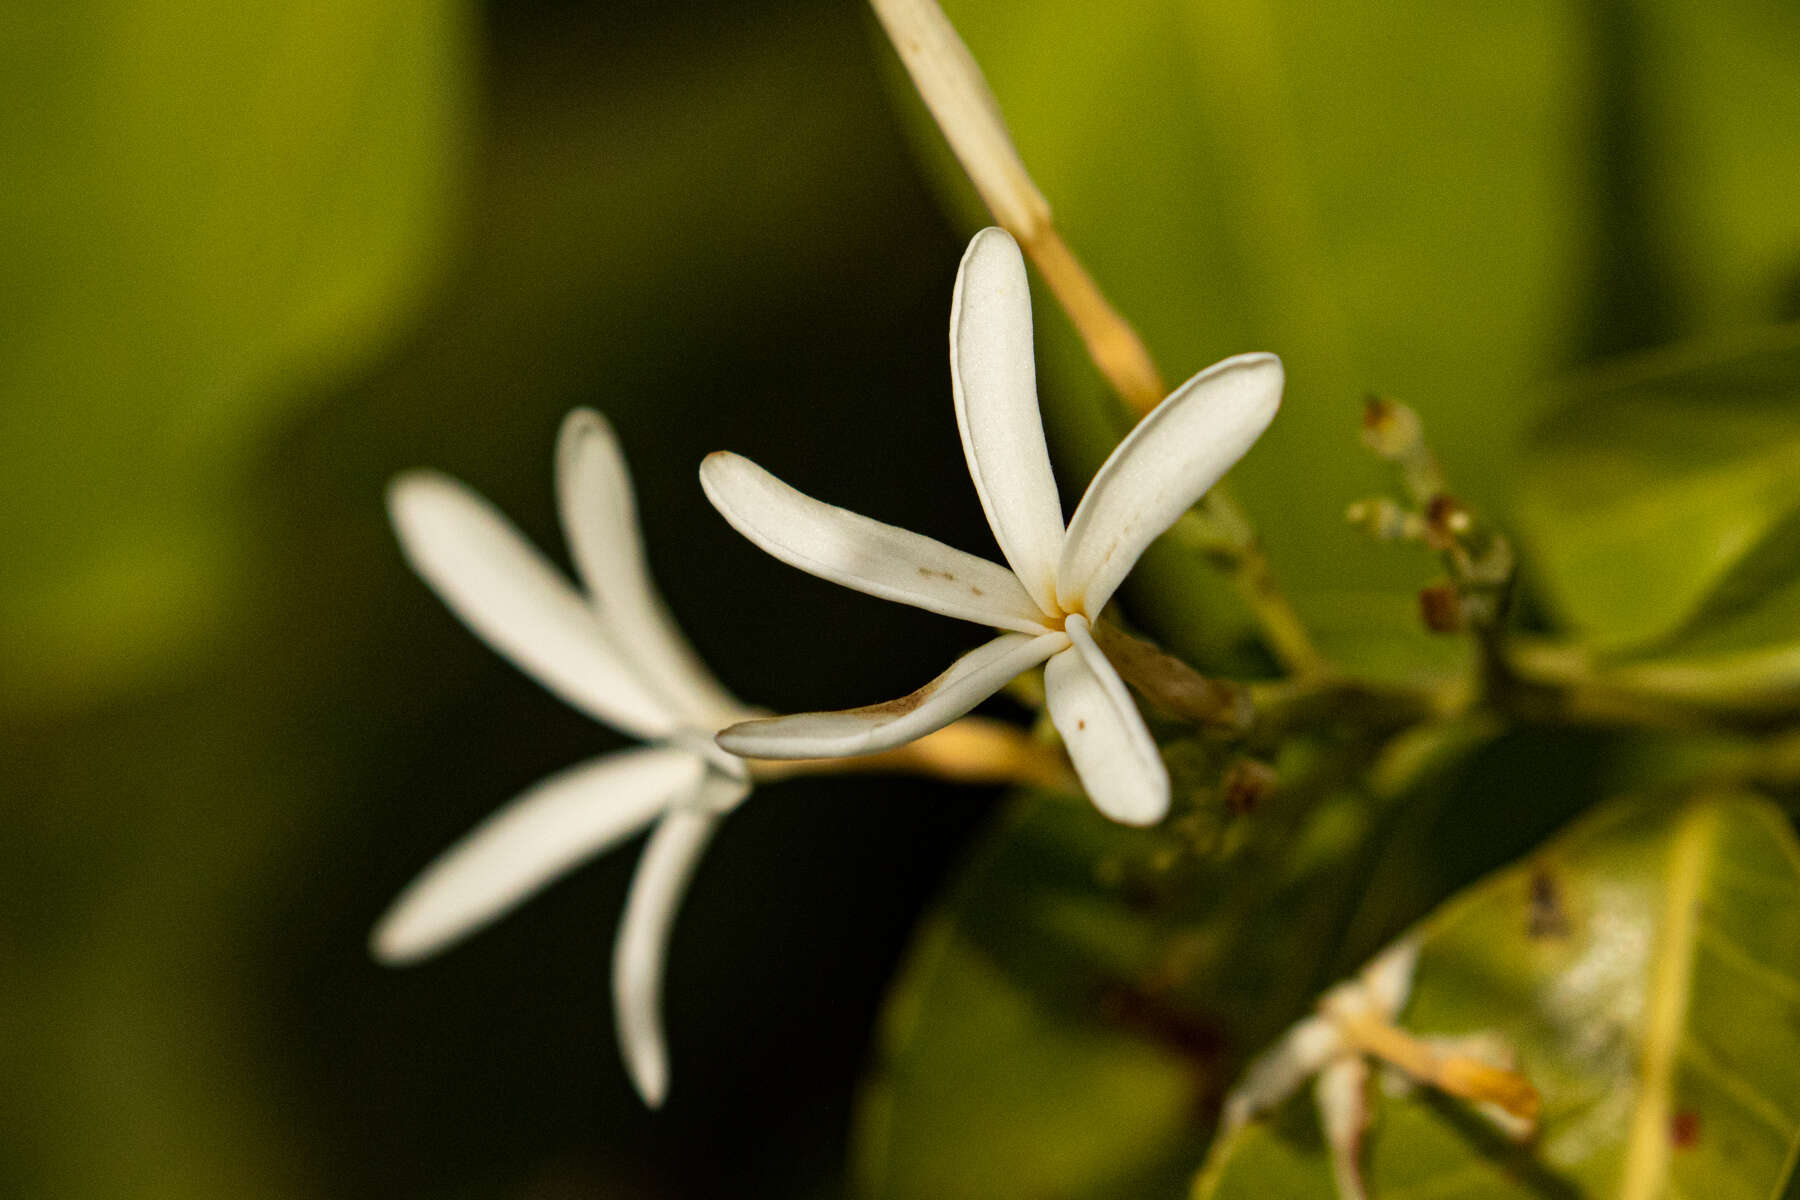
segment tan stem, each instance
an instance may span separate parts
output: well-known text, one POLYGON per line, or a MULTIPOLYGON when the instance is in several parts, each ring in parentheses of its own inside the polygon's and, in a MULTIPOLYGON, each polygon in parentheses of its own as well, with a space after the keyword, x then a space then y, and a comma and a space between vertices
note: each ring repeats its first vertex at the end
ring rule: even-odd
POLYGON ((1512 1116, 1534 1122, 1541 1111, 1541 1097, 1531 1083, 1520 1073, 1495 1067, 1467 1055, 1444 1054, 1419 1039, 1369 1013, 1343 1014, 1329 1013, 1346 1039, 1356 1050, 1389 1063, 1408 1076, 1451 1095, 1474 1102, 1494 1104, 1512 1116))
POLYGON ((1137 331, 1110 303, 1062 238, 1048 214, 1032 229, 1009 229, 1043 277, 1053 295, 1066 312, 1094 362, 1115 392, 1140 416, 1154 409, 1167 394, 1168 388, 1137 331))
MULTIPOLYGON (((1133 326, 1110 304, 1096 282, 1061 237, 1047 208, 1038 219, 1025 228, 1010 229, 1075 327, 1092 360, 1118 396, 1141 417, 1154 409, 1167 396, 1168 388, 1149 351, 1133 326)), ((1277 659, 1294 674, 1309 675, 1322 671, 1325 665, 1300 617, 1278 587, 1272 568, 1257 541, 1249 518, 1221 482, 1199 504, 1209 523, 1228 537, 1222 557, 1241 596, 1258 620, 1277 659)))
POLYGON ((1201 726, 1240 732, 1248 728, 1254 716, 1248 690, 1235 684, 1207 677, 1150 643, 1125 632, 1108 620, 1094 625, 1096 639, 1104 655, 1126 681, 1156 707, 1169 714, 1201 726))

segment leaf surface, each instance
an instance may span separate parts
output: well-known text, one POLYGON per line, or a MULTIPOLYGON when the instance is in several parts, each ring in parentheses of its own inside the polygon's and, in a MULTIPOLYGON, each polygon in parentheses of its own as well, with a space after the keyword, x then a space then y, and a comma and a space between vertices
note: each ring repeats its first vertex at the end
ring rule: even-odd
POLYGON ((156 674, 234 618, 218 592, 244 568, 248 529, 214 514, 283 419, 383 343, 415 309, 447 232, 466 109, 468 12, 457 0, 330 1, 301 8, 263 3, 91 0, 75 5, 23 5, 0 52, 0 174, 0 252, 8 276, 0 291, 0 437, 9 465, 0 478, 0 541, 6 545, 6 587, 0 590, 0 655, 14 702, 78 703, 156 674))
MULTIPOLYGON (((1423 1, 1355 8, 1278 0, 1160 0, 1098 7, 1069 0, 953 0, 945 6, 981 64, 1061 228, 1121 311, 1139 327, 1173 384, 1214 360, 1251 349, 1279 352, 1288 367, 1288 397, 1271 430, 1231 475, 1284 584, 1328 651, 1355 668, 1399 676, 1451 669, 1461 647, 1420 633, 1414 595, 1438 570, 1422 552, 1368 545, 1343 526, 1346 504, 1387 488, 1386 474, 1355 442, 1359 404, 1372 390, 1416 406, 1459 494, 1493 513, 1508 500, 1519 439, 1542 407, 1540 384, 1593 355, 1778 318, 1800 256, 1787 194, 1800 169, 1800 147, 1783 118, 1800 100, 1800 29, 1765 3, 1602 6, 1545 0, 1454 13, 1423 1)), ((1166 644, 1212 663, 1240 661, 1247 626, 1195 557, 1167 544, 1144 560, 1128 598, 1166 644)), ((1040 316, 1041 377, 1053 448, 1072 496, 1118 438, 1124 424, 1060 317, 1040 316)), ((973 225, 986 223, 930 129, 915 130, 973 225)))
POLYGON ((1795 595, 1782 593, 1800 581, 1800 459, 1800 328, 1789 327, 1723 347, 1703 347, 1626 365, 1569 388, 1560 406, 1532 428, 1521 474, 1520 517, 1546 588, 1570 625, 1602 646, 1716 649, 1753 642, 1772 623, 1757 610, 1772 601, 1792 642, 1795 595), (1735 640, 1724 637, 1726 625, 1739 631, 1735 640))
MULTIPOLYGON (((1400 1023, 1418 1034, 1500 1034, 1515 1050, 1546 1106, 1539 1134, 1530 1147, 1515 1146, 1464 1107, 1429 1092, 1377 1095, 1365 1162, 1371 1197, 1431 1196, 1452 1200, 1576 1196, 1639 1200, 1690 1196, 1762 1198, 1781 1194, 1800 1129, 1800 848, 1785 817, 1767 801, 1733 796, 1666 808, 1621 801, 1586 819, 1527 861, 1468 890, 1426 920, 1415 988, 1400 1023)), ((1204 1200, 1332 1195, 1330 1168, 1305 1098, 1216 1146, 1194 1194, 1204 1200)))

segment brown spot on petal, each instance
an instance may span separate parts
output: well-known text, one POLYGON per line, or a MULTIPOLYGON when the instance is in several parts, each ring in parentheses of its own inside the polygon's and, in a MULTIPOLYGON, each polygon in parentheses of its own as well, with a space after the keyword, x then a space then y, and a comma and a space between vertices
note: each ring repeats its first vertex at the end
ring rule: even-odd
POLYGON ((1689 1149, 1698 1143, 1701 1130, 1701 1122, 1698 1112, 1685 1109, 1674 1114, 1671 1119, 1669 1134, 1671 1145, 1677 1149, 1689 1149))
POLYGON ((898 718, 916 710, 942 685, 944 676, 940 675, 915 691, 891 701, 845 710, 847 715, 898 718))

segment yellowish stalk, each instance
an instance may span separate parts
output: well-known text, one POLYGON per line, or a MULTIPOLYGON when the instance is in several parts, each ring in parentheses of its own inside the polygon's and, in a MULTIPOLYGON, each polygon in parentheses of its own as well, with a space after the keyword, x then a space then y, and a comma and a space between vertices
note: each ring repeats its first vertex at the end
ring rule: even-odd
POLYGON ((1392 1064, 1410 1078, 1471 1102, 1494 1104, 1512 1116, 1534 1123, 1541 1111, 1541 1099, 1535 1088, 1518 1072, 1498 1068, 1466 1055, 1442 1053, 1410 1034, 1365 1012, 1346 1016, 1331 1014, 1348 1042, 1359 1051, 1392 1064))
MULTIPOLYGON (((1055 228, 1050 206, 1033 181, 1008 132, 998 104, 972 55, 935 0, 871 0, 871 5, 925 103, 964 170, 997 222, 1014 236, 1072 322, 1096 366, 1122 400, 1140 416, 1154 409, 1168 393, 1164 378, 1135 328, 1116 310, 1055 228)), ((1263 628, 1270 649, 1290 672, 1301 675, 1319 674, 1326 667, 1301 619, 1281 591, 1244 513, 1220 483, 1200 503, 1211 524, 1231 537, 1228 558, 1238 591, 1263 628)))

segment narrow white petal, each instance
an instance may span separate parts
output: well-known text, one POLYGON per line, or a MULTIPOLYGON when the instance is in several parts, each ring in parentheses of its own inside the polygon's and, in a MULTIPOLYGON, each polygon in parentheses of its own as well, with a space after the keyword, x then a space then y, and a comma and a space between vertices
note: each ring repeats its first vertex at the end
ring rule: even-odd
POLYGON ((458 617, 481 638, 567 702, 602 721, 641 737, 657 737, 676 727, 669 703, 647 689, 614 647, 598 618, 574 587, 539 554, 495 508, 467 487, 437 473, 420 471, 398 477, 388 491, 390 513, 408 560, 458 617))
POLYGON ((949 669, 912 694, 890 702, 844 711, 800 714, 746 722, 721 732, 717 740, 725 750, 747 757, 782 759, 849 757, 888 750, 935 731, 951 723, 1020 674, 1069 646, 1062 632, 1038 635, 1005 634, 960 657, 949 669))
POLYGON ((617 1033, 628 1074, 648 1107, 659 1108, 668 1091, 668 1057, 661 1012, 664 971, 672 922, 694 869, 721 817, 715 812, 683 807, 671 810, 657 826, 646 847, 633 878, 614 950, 613 981, 617 1033))
POLYGON ((562 522, 578 572, 621 654, 639 668, 640 674, 694 722, 715 728, 746 716, 746 709, 719 686, 672 619, 649 574, 628 467, 611 426, 599 413, 582 408, 571 413, 563 423, 558 446, 557 489, 562 522))
POLYGON ((1080 780, 1097 808, 1112 820, 1131 825, 1149 825, 1161 820, 1169 808, 1171 787, 1167 771, 1143 721, 1124 684, 1094 642, 1086 620, 1077 614, 1069 617, 1065 627, 1073 646, 1051 660, 1046 668, 1046 693, 1050 717, 1063 739, 1080 780))
POLYGON ((701 757, 683 748, 648 747, 615 753, 568 769, 535 785, 486 819, 441 855, 399 895, 377 925, 371 939, 372 952, 380 961, 397 965, 421 959, 493 921, 583 861, 606 850, 647 824, 676 797, 697 791, 708 772, 701 757))
POLYGON ((1419 954, 1419 944, 1417 938, 1410 937, 1399 940, 1372 959, 1359 973, 1358 980, 1372 1010, 1384 1021, 1392 1021, 1405 1005, 1410 992, 1419 954))
POLYGON ((1146 548, 1235 464, 1268 426, 1279 405, 1284 378, 1282 365, 1275 355, 1258 353, 1235 356, 1217 363, 1188 380, 1142 420, 1099 469, 1070 522, 1058 574, 1059 597, 1064 608, 1096 616, 1146 548))
POLYGON ((1047 612, 1055 612, 1055 581, 1064 535, 1061 508, 1045 444, 1036 391, 1030 293, 1023 258, 1013 238, 1000 228, 987 228, 976 234, 963 258, 954 293, 950 330, 952 380, 957 420, 968 465, 988 521, 1007 560, 1035 602, 1047 612))
POLYGON ((1314 1015, 1302 1020, 1290 1028, 1279 1041, 1251 1062, 1241 1079, 1226 1098, 1222 1120, 1225 1132, 1234 1131, 1256 1116, 1276 1108, 1299 1088, 1307 1079, 1320 1071, 1344 1049, 1343 1040, 1335 1025, 1324 1016, 1314 1015))
POLYGON ((1035 634, 1046 631, 1043 615, 1012 573, 1003 567, 931 539, 807 497, 741 456, 722 452, 708 455, 699 472, 707 497, 732 526, 771 555, 801 570, 868 594, 993 627, 1035 634))
POLYGON ((1315 1085, 1315 1096, 1331 1158, 1334 1178, 1340 1200, 1366 1200, 1360 1162, 1362 1137, 1368 1121, 1367 1100, 1368 1067, 1361 1057, 1348 1054, 1322 1069, 1315 1085))

